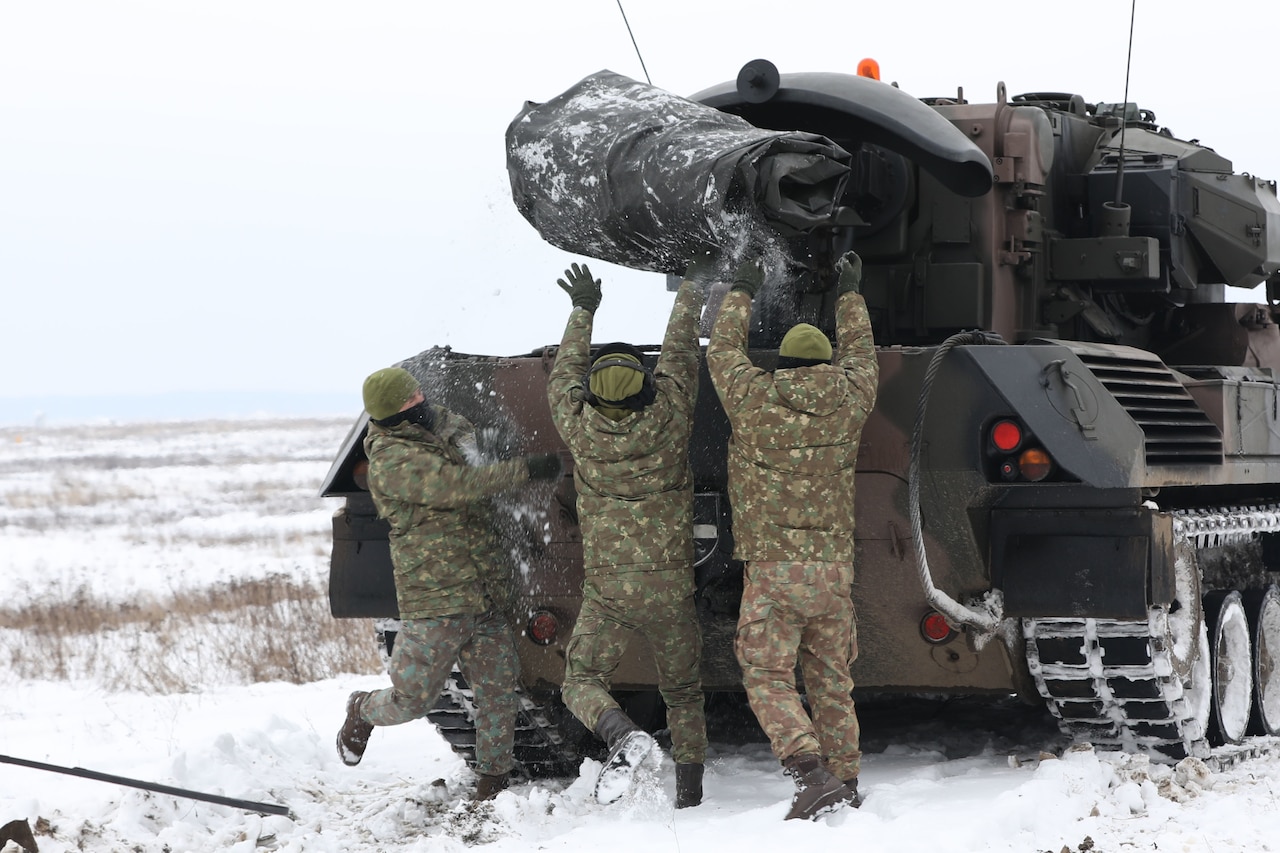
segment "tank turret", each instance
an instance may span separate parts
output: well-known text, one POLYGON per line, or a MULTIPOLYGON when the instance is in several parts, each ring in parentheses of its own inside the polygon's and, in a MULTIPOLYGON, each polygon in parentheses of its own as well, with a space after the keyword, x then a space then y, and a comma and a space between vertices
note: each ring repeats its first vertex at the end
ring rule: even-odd
MULTIPOLYGON (((862 223, 815 230, 791 245, 799 265, 818 270, 848 248, 856 248, 866 264, 864 288, 880 345, 931 345, 963 329, 985 329, 1017 342, 1043 337, 1124 344, 1176 355, 1175 361, 1237 365, 1249 348, 1274 350, 1270 313, 1204 306, 1225 304, 1229 287, 1244 288, 1280 281, 1280 211, 1275 182, 1233 172, 1231 161, 1156 124, 1154 113, 1132 104, 1089 103, 1079 94, 1035 93, 1007 97, 1001 84, 992 103, 972 104, 961 98, 930 98, 924 102, 986 157, 993 177, 990 193, 966 192, 961 176, 979 180, 936 156, 922 156, 918 140, 934 129, 915 125, 889 134, 868 93, 899 91, 881 82, 846 74, 781 74, 770 98, 726 83, 692 97, 766 128, 800 127, 822 134, 851 154, 851 173, 837 205, 857 212, 862 223), (1236 347, 1224 346, 1219 334, 1234 321, 1241 326, 1236 347)), ((832 328, 830 285, 814 276, 794 292, 792 310, 761 322, 760 345, 775 344, 793 315, 832 328)))

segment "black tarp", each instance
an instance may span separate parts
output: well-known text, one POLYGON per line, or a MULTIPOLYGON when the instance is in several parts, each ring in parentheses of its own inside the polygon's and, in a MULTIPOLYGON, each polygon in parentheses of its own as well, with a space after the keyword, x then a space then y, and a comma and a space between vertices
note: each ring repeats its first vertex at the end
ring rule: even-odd
POLYGON ((822 135, 759 129, 743 119, 606 70, 589 76, 547 103, 528 103, 508 127, 506 137, 507 163, 515 206, 547 242, 566 251, 638 269, 679 274, 696 251, 740 244, 743 233, 761 225, 785 239, 830 223, 849 174, 851 154, 822 135))

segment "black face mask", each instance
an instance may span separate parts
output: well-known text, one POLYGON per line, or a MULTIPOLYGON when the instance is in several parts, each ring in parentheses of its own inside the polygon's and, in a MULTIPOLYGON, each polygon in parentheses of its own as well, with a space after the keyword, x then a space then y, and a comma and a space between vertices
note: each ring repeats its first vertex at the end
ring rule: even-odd
POLYGON ((434 416, 431 406, 428 401, 424 400, 410 408, 375 422, 381 426, 390 428, 406 422, 414 423, 429 431, 434 430, 434 416))
POLYGON ((780 370, 811 366, 822 364, 832 364, 831 359, 813 359, 783 356, 779 356, 775 366, 775 370, 780 370))

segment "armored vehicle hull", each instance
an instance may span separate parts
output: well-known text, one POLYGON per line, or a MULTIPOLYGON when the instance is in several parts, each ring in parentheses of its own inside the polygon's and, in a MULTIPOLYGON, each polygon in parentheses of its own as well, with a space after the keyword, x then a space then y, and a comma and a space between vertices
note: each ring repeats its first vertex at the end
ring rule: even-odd
MULTIPOLYGON (((1256 734, 1280 734, 1280 539, 1280 341, 1272 295, 1280 265, 1280 209, 1274 183, 1233 172, 1229 160, 1156 125, 1154 115, 1131 104, 1088 104, 1077 94, 1039 93, 972 105, 961 97, 920 100, 932 118, 921 123, 876 81, 836 74, 778 75, 755 63, 730 82, 691 99, 741 117, 757 127, 820 134, 853 155, 832 225, 787 240, 786 270, 772 272, 753 324, 753 361, 769 369, 783 331, 799 320, 833 331, 834 291, 821 270, 850 247, 860 254, 880 365, 879 401, 863 432, 857 471, 855 601, 860 653, 851 670, 859 690, 1015 694, 1048 707, 1069 735, 1173 759, 1256 734), (1266 283, 1264 305, 1227 303, 1227 289, 1266 283), (989 163, 990 187, 973 172, 975 162, 989 163), (937 119, 956 133, 938 142, 937 119)), ((572 481, 565 477, 554 491, 506 498, 518 604, 513 612, 526 694, 520 749, 532 772, 569 771, 592 742, 556 699, 583 578, 572 481)), ((564 450, 551 423, 544 385, 556 352, 550 347, 518 357, 473 356, 433 348, 405 361, 430 396, 481 424, 491 455, 564 450)), ((743 569, 732 557, 732 521, 724 487, 728 425, 704 369, 690 454, 696 483, 697 600, 704 631, 703 680, 707 691, 741 691, 732 645, 743 569)), ((360 419, 336 459, 323 493, 347 498, 334 520, 331 598, 335 617, 396 617, 385 531, 363 486, 360 419)), ((651 691, 656 681, 650 652, 639 640, 615 679, 618 691, 651 691)), ((467 745, 465 687, 455 682, 436 716, 464 754, 467 745)))

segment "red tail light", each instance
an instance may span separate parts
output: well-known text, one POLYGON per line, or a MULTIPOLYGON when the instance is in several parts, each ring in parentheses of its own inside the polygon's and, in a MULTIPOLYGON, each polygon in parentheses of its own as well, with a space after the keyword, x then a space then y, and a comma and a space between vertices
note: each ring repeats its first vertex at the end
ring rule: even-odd
POLYGON ((951 639, 956 633, 942 614, 936 611, 931 611, 922 618, 920 625, 920 631, 925 640, 933 644, 943 643, 951 639))
POLYGON ((550 611, 540 610, 532 614, 527 625, 527 636, 536 644, 545 646, 556 640, 558 633, 558 620, 550 611))
POLYGON ((992 427, 990 435, 993 445, 999 450, 1006 453, 1014 452, 1023 441, 1023 431, 1019 424, 1011 420, 1000 420, 992 427))

